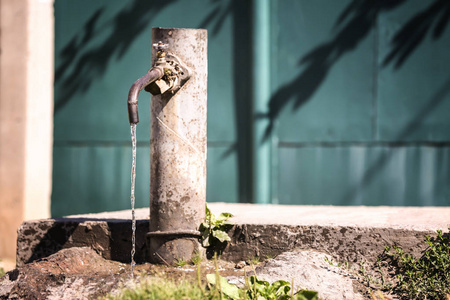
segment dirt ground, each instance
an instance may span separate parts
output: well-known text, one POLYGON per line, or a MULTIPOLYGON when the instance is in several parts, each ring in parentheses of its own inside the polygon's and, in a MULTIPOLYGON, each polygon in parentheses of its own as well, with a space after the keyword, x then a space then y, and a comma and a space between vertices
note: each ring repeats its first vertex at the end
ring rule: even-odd
MULTIPOLYGON (((6 275, 0 278, 0 299, 90 299, 105 295, 131 279, 131 265, 104 259, 90 248, 69 248, 60 251, 46 258, 27 264, 22 267, 9 271, 6 275)), ((172 267, 162 265, 140 264, 135 267, 134 276, 136 281, 142 276, 161 276, 171 279, 197 280, 197 268, 199 268, 202 281, 206 274, 213 273, 217 271, 223 276, 243 276, 245 271, 250 271, 248 266, 237 269, 234 263, 219 260, 216 262, 204 259, 198 266, 187 264, 183 266, 172 267)))
MULTIPOLYGON (((131 280, 131 265, 114 261, 106 260, 89 247, 64 249, 48 257, 25 265, 9 272, 4 276, 0 278, 0 299, 94 299, 116 290, 131 280)), ((242 277, 246 275, 251 275, 253 270, 263 270, 268 262, 260 262, 252 266, 247 262, 236 263, 220 260, 209 260, 205 259, 198 265, 189 264, 174 267, 161 265, 155 265, 147 263, 136 265, 133 280, 137 282, 141 276, 158 276, 174 280, 185 279, 194 282, 198 281, 197 268, 200 272, 200 279, 204 282, 207 274, 218 272, 223 277, 242 277)), ((364 278, 354 277, 354 290, 366 299, 374 299, 370 292, 370 288, 364 284, 364 278)), ((309 262, 320 269, 317 262, 309 262)), ((339 272, 331 268, 327 271, 339 272)), ((354 299, 345 297, 335 299, 354 299)), ((394 299, 385 295, 385 299, 394 299)))

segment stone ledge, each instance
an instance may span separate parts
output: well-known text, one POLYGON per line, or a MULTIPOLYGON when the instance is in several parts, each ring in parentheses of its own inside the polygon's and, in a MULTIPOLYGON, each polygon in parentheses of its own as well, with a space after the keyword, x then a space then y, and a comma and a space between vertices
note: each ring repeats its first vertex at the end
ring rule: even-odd
MULTIPOLYGON (((224 260, 237 261, 255 257, 275 256, 283 252, 295 249, 312 249, 327 253, 342 261, 358 262, 362 259, 370 261, 383 252, 385 246, 394 244, 402 247, 408 252, 418 254, 426 247, 423 241, 425 235, 435 236, 435 230, 441 229, 447 232, 447 225, 450 219, 450 208, 445 207, 435 208, 350 207, 316 206, 290 206, 212 203, 208 205, 214 213, 233 212, 235 225, 229 233, 232 239, 223 252, 222 256, 224 260)), ((23 222, 18 231, 17 252, 17 265, 20 266, 55 253, 62 249, 74 247, 90 247, 106 259, 129 263, 131 259, 131 224, 129 211, 73 216, 57 219, 49 219, 23 222)), ((149 226, 148 208, 137 210, 136 251, 136 262, 143 262, 145 258, 145 239, 149 226)))

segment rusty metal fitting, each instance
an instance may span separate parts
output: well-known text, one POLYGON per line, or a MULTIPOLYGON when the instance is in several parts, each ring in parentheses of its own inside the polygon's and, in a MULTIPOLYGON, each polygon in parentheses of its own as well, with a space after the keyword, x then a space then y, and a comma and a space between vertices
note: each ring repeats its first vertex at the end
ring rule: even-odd
POLYGON ((143 76, 134 82, 129 91, 127 102, 128 114, 130 124, 136 124, 139 122, 138 105, 138 96, 141 90, 148 85, 158 79, 164 76, 164 70, 156 65, 148 71, 146 75, 143 76))
POLYGON ((178 57, 172 54, 165 53, 163 57, 158 57, 154 65, 163 69, 164 75, 159 79, 151 83, 145 87, 145 91, 149 92, 153 95, 161 95, 170 90, 173 94, 179 90, 190 78, 190 71, 181 61, 178 57))
POLYGON ((157 57, 160 58, 162 58, 166 56, 166 53, 163 51, 158 51, 157 53, 157 57))
POLYGON ((163 94, 170 90, 173 94, 181 88, 190 77, 190 70, 181 62, 179 58, 164 51, 168 46, 160 41, 156 43, 152 45, 157 51, 157 59, 153 67, 149 70, 147 74, 137 80, 130 89, 127 102, 128 108, 129 124, 136 124, 139 122, 138 107, 138 96, 141 90, 144 89, 154 95, 158 95, 163 94))

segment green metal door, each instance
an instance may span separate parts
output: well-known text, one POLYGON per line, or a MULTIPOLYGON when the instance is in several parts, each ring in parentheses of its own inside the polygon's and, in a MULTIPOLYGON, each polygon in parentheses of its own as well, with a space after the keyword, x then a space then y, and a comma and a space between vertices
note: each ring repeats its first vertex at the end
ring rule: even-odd
POLYGON ((450 117, 450 57, 448 53, 450 42, 449 16, 450 4, 444 1, 328 1, 285 0, 273 2, 274 23, 278 26, 275 35, 277 47, 276 52, 275 88, 270 102, 268 114, 273 122, 276 139, 276 176, 278 185, 273 197, 278 203, 291 204, 381 205, 450 205, 450 117))

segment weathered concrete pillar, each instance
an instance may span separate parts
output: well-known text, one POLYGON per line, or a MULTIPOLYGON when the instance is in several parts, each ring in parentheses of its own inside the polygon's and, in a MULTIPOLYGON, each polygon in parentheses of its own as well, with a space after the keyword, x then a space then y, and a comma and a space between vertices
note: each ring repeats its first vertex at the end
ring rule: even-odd
MULTIPOLYGON (((199 242, 198 227, 205 217, 206 193, 206 158, 207 140, 206 133, 207 125, 206 121, 207 113, 207 31, 203 29, 174 29, 152 28, 152 45, 160 41, 167 46, 166 53, 176 55, 183 64, 189 68, 191 77, 174 95, 170 92, 152 97, 151 106, 151 164, 150 207, 149 260, 155 263, 173 264, 177 259, 190 260, 196 251, 203 251, 199 242)), ((156 50, 152 49, 152 66, 156 58, 156 50)))
POLYGON ((54 27, 53 0, 36 1, 30 0, 0 0, 0 149, 0 259, 15 259, 17 230, 23 220, 46 218, 50 217, 50 207, 53 131, 53 69, 54 27))

